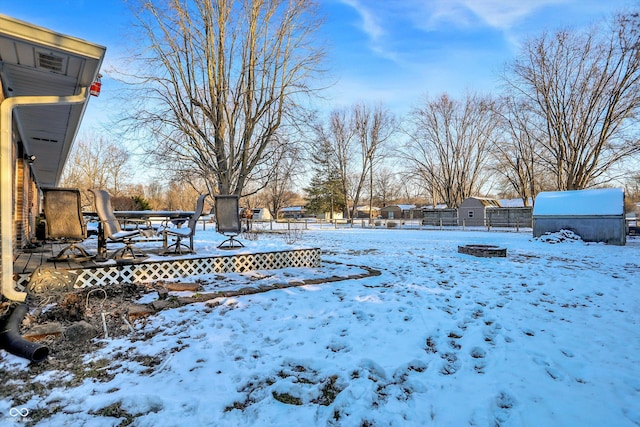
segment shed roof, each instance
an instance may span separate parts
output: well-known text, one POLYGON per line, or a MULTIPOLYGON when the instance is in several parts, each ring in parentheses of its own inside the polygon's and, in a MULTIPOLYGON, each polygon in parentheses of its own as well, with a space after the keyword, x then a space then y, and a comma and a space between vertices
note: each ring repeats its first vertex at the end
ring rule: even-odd
POLYGON ((387 206, 382 208, 381 210, 387 210, 395 208, 399 208, 402 211, 406 211, 417 208, 416 207, 416 205, 408 204, 398 204, 394 205, 389 205, 387 206))
POLYGON ((468 202, 471 200, 475 200, 477 201, 485 207, 501 207, 501 206, 500 202, 496 199, 487 197, 477 197, 473 196, 475 197, 470 197, 462 201, 461 207, 463 203, 465 206, 469 204, 468 202))
POLYGON ((604 189, 576 190, 569 191, 542 192, 536 197, 533 211, 533 215, 551 215, 556 216, 560 215, 575 216, 610 215, 620 215, 624 214, 624 191, 620 188, 608 188, 604 189))
POLYGON ((302 206, 291 206, 287 207, 284 207, 279 210, 282 212, 300 212, 304 210, 304 207, 302 206))

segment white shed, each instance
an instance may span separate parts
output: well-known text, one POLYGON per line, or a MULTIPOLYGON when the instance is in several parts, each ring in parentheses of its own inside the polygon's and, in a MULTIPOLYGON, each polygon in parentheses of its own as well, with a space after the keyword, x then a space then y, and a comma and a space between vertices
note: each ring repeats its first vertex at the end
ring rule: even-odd
POLYGON ((590 242, 601 242, 623 246, 626 242, 626 230, 624 206, 624 191, 620 188, 608 188, 606 189, 578 190, 570 191, 542 192, 536 197, 533 212, 533 236, 538 237, 548 232, 556 232, 564 229, 573 231, 585 241, 590 242))
POLYGON ((256 221, 268 221, 273 219, 273 218, 269 210, 269 209, 263 207, 261 208, 255 208, 252 210, 253 214, 252 219, 256 221))

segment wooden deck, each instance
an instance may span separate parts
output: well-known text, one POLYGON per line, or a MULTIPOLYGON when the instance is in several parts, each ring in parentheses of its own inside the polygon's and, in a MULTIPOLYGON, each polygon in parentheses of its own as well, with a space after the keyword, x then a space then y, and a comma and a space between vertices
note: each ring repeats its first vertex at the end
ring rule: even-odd
POLYGON ((43 266, 47 268, 60 269, 75 269, 98 266, 94 262, 90 261, 81 264, 67 261, 49 261, 49 258, 56 256, 65 245, 58 243, 46 243, 41 246, 31 249, 25 249, 21 250, 15 254, 14 259, 13 270, 14 274, 29 274, 34 272, 38 267, 43 266))
POLYGON ((151 282, 161 280, 169 280, 229 272, 244 272, 254 270, 265 270, 292 267, 320 267, 320 248, 309 248, 260 252, 239 251, 210 254, 165 256, 154 255, 155 250, 150 251, 145 248, 145 252, 150 254, 149 258, 134 262, 118 262, 111 260, 104 263, 91 262, 75 263, 71 261, 55 262, 48 260, 59 253, 63 245, 54 243, 48 243, 40 247, 21 251, 14 257, 14 275, 17 289, 36 288, 42 290, 73 287, 100 286, 130 282, 151 282))

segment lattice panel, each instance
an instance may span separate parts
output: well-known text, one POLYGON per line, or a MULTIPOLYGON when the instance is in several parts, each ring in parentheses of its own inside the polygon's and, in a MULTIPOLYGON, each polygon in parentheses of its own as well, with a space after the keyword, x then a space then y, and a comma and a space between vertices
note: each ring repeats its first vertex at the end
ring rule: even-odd
POLYGON ((107 267, 101 267, 87 268, 75 270, 79 275, 75 285, 77 287, 86 287, 108 285, 120 282, 120 272, 118 267, 112 266, 107 267))
MULTIPOLYGON (((129 282, 149 282, 159 280, 180 278, 217 273, 244 272, 254 270, 261 270, 278 269, 290 267, 320 267, 320 248, 286 251, 231 255, 223 256, 181 259, 171 259, 156 261, 150 261, 138 264, 116 265, 69 270, 78 276, 75 282, 75 288, 110 285, 129 282)), ((27 287, 30 280, 30 275, 20 275, 17 285, 27 287)))

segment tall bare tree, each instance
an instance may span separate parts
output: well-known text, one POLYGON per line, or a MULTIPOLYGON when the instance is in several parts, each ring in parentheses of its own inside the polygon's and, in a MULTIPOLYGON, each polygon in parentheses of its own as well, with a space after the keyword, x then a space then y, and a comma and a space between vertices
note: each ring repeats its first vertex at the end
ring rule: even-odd
POLYGON ((121 196, 132 175, 129 163, 130 154, 127 149, 95 133, 87 133, 80 136, 64 168, 61 184, 68 187, 76 187, 81 189, 83 196, 83 204, 90 206, 94 200, 89 196, 86 190, 92 188, 105 188, 115 196, 121 196))
POLYGON ((394 115, 381 104, 371 107, 365 104, 358 104, 353 107, 352 113, 354 130, 356 139, 359 144, 361 171, 356 175, 358 176, 353 199, 353 217, 356 217, 356 211, 362 192, 365 188, 365 184, 368 177, 369 201, 369 210, 370 220, 372 220, 373 211, 374 169, 381 159, 385 145, 392 137, 395 133, 397 129, 394 115))
MULTIPOLYGON (((397 177, 396 172, 388 167, 384 167, 378 172, 375 187, 375 196, 382 207, 386 206, 392 203, 396 203, 401 197, 402 186, 397 177)), ((406 201, 407 197, 403 197, 406 201)))
POLYGON ((267 206, 272 217, 276 218, 280 209, 289 205, 294 195, 292 188, 295 181, 302 173, 301 162, 301 147, 292 144, 287 146, 283 145, 276 151, 275 156, 271 157, 270 161, 272 173, 268 182, 261 195, 267 206))
POLYGON ((541 133, 545 136, 540 140, 545 167, 554 178, 558 190, 583 189, 605 181, 607 172, 624 159, 640 152, 640 145, 636 123, 640 105, 640 15, 635 12, 617 15, 608 25, 595 27, 583 33, 564 31, 543 35, 526 43, 520 57, 511 64, 505 80, 515 94, 521 97, 536 116, 531 131, 541 133))
POLYGON ((132 118, 154 139, 149 148, 155 159, 169 171, 179 174, 188 171, 204 179, 210 192, 241 195, 245 185, 256 173, 269 171, 261 166, 280 140, 274 136, 299 107, 300 96, 314 94, 310 82, 318 74, 323 52, 313 41, 313 34, 320 25, 314 0, 173 0, 159 1, 139 0, 141 7, 136 16, 148 42, 148 49, 134 79, 141 87, 140 102, 132 118))
POLYGON ((528 104, 511 97, 504 97, 497 106, 496 117, 500 117, 500 132, 496 134, 496 140, 491 151, 496 160, 495 169, 523 201, 524 206, 528 206, 535 197, 542 187, 543 175, 538 153, 542 148, 540 141, 542 136, 537 128, 531 125, 531 119, 533 115, 528 108, 528 104))
POLYGON ((494 140, 498 122, 495 112, 494 102, 491 98, 469 93, 462 102, 450 98, 446 93, 437 98, 431 99, 426 98, 422 106, 415 107, 410 116, 408 129, 410 140, 400 155, 410 163, 412 171, 420 176, 431 191, 434 205, 443 202, 452 207, 457 207, 466 198, 479 194, 488 177, 488 163, 491 141, 494 140))

